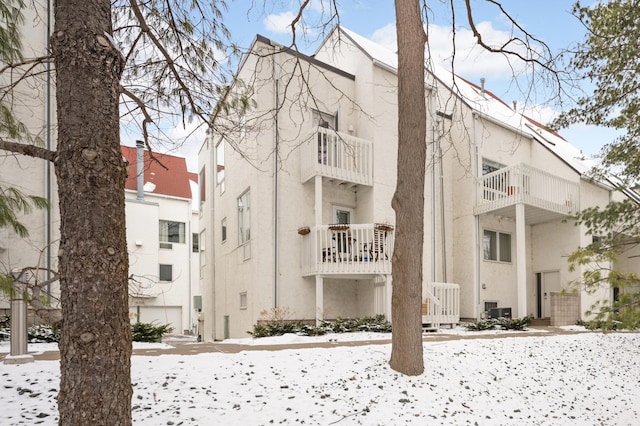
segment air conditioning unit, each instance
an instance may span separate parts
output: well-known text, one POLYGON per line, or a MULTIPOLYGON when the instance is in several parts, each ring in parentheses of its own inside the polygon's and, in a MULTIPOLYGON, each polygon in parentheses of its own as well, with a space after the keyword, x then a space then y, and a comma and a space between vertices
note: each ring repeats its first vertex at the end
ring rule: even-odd
POLYGON ((172 249, 172 243, 162 243, 162 241, 160 244, 160 248, 163 249, 172 249))
POLYGON ((505 308, 493 308, 489 310, 489 318, 492 319, 496 319, 502 317, 507 318, 511 318, 512 316, 512 309, 509 307, 505 308))

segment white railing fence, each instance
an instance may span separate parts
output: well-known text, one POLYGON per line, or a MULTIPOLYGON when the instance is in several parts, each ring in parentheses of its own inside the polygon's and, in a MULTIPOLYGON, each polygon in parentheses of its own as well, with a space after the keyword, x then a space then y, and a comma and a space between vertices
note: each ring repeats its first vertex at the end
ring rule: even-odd
POLYGON ((452 283, 430 282, 426 291, 427 296, 423 305, 422 320, 423 324, 428 324, 435 328, 439 328, 443 324, 448 324, 452 326, 460 322, 460 285, 452 283))
POLYGON ((349 224, 347 225, 322 225, 309 228, 309 233, 302 236, 302 263, 303 275, 324 274, 391 274, 391 260, 394 244, 393 226, 380 224, 349 224))
POLYGON ((320 175, 349 182, 366 185, 372 185, 373 177, 373 147, 372 142, 326 128, 318 127, 317 131, 301 145, 301 178, 303 183, 316 175, 320 175))
POLYGON ((571 214, 579 210, 579 184, 559 177, 545 171, 523 164, 503 168, 480 177, 477 184, 476 210, 486 211, 517 203, 522 202, 538 207, 566 214, 571 214))

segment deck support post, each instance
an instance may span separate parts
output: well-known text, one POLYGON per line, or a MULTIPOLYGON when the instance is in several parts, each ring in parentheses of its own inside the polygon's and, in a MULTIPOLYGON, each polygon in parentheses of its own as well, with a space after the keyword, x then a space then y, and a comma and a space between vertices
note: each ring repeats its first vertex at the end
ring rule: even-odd
POLYGON ((323 296, 323 277, 319 275, 316 275, 315 280, 315 287, 316 293, 315 297, 316 301, 316 312, 315 316, 316 322, 316 326, 319 326, 324 319, 323 296))
POLYGON ((524 203, 518 203, 516 206, 516 263, 517 285, 517 298, 518 304, 517 317, 522 318, 527 315, 527 294, 526 290, 527 286, 526 279, 526 238, 525 215, 525 207, 524 203))
POLYGON ((385 316, 389 322, 391 322, 392 314, 391 316, 392 298, 392 276, 386 273, 385 278, 384 289, 385 293, 384 302, 384 312, 385 316))

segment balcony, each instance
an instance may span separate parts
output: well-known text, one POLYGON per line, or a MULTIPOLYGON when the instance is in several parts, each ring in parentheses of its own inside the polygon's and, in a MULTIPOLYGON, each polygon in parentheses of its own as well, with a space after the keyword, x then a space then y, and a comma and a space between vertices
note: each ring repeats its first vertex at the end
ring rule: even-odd
POLYGON ((303 276, 320 275, 337 278, 359 278, 372 277, 379 274, 391 274, 391 261, 394 244, 393 226, 380 224, 349 224, 347 225, 325 225, 308 228, 298 231, 302 234, 302 264, 303 276))
POLYGON ((580 208, 580 195, 579 184, 522 163, 517 165, 506 167, 480 177, 477 182, 476 200, 473 214, 491 213, 508 217, 513 217, 515 213, 514 206, 519 203, 524 203, 527 207, 527 223, 539 223, 560 218, 578 212, 580 208))
POLYGON ((318 127, 317 131, 303 143, 300 149, 301 155, 301 179, 303 183, 318 175, 340 182, 371 186, 373 179, 372 163, 373 155, 373 147, 372 142, 332 130, 328 128, 318 127))

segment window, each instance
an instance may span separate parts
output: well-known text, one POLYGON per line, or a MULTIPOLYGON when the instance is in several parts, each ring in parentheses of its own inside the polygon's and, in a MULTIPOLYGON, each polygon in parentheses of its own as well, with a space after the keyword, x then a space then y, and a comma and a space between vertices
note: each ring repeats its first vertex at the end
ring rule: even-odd
POLYGON ((221 224, 221 240, 223 243, 226 242, 227 238, 227 221, 226 217, 222 219, 221 224))
POLYGON ((494 161, 483 158, 482 169, 482 175, 485 175, 493 172, 505 167, 504 165, 494 161))
POLYGON ((194 253, 198 253, 199 251, 199 234, 197 233, 192 233, 192 252, 194 253))
POLYGON ((173 280, 172 273, 172 265, 163 264, 159 264, 159 280, 161 281, 165 281, 169 282, 173 280))
MULTIPOLYGON (((483 198, 486 200, 494 200, 504 195, 506 190, 505 173, 499 173, 483 179, 483 187, 484 185, 483 198)), ((505 167, 505 166, 499 163, 483 158, 482 165, 482 174, 483 176, 496 171, 505 167)))
POLYGON ((314 127, 318 126, 326 128, 329 128, 333 130, 337 130, 338 119, 337 118, 337 114, 332 114, 316 110, 312 110, 312 122, 314 127))
POLYGON ((511 262, 511 234, 504 233, 488 230, 484 230, 483 242, 484 260, 498 261, 503 262, 511 262))
POLYGON ((250 191, 246 190, 237 200, 238 214, 238 242, 239 246, 243 246, 243 258, 246 259, 250 257, 250 191))
POLYGON ((159 240, 161 244, 161 248, 172 248, 170 246, 166 247, 166 243, 181 243, 185 243, 185 223, 160 220, 159 223, 159 240), (165 243, 164 247, 162 243, 165 243))
POLYGON ((204 278, 205 272, 206 259, 205 246, 205 232, 207 231, 203 231, 200 233, 199 240, 200 241, 199 248, 199 260, 200 274, 200 278, 204 278))
POLYGON ((247 292, 244 292, 240 293, 240 309, 246 310, 247 308, 247 292))
POLYGON ((224 193, 225 187, 224 183, 225 175, 225 170, 224 147, 224 142, 222 139, 216 146, 216 150, 215 154, 216 160, 216 183, 220 188, 220 194, 224 193))
POLYGON ((198 181, 200 192, 200 211, 202 211, 203 205, 206 200, 206 178, 205 167, 203 167, 200 172, 198 177, 198 181))
MULTIPOLYGON (((318 131, 318 162, 321 164, 333 167, 340 166, 337 162, 339 154, 338 151, 338 140, 336 136, 333 132, 324 132, 318 131)), ((337 114, 334 115, 312 109, 312 122, 314 127, 336 130, 337 128, 337 114)))

